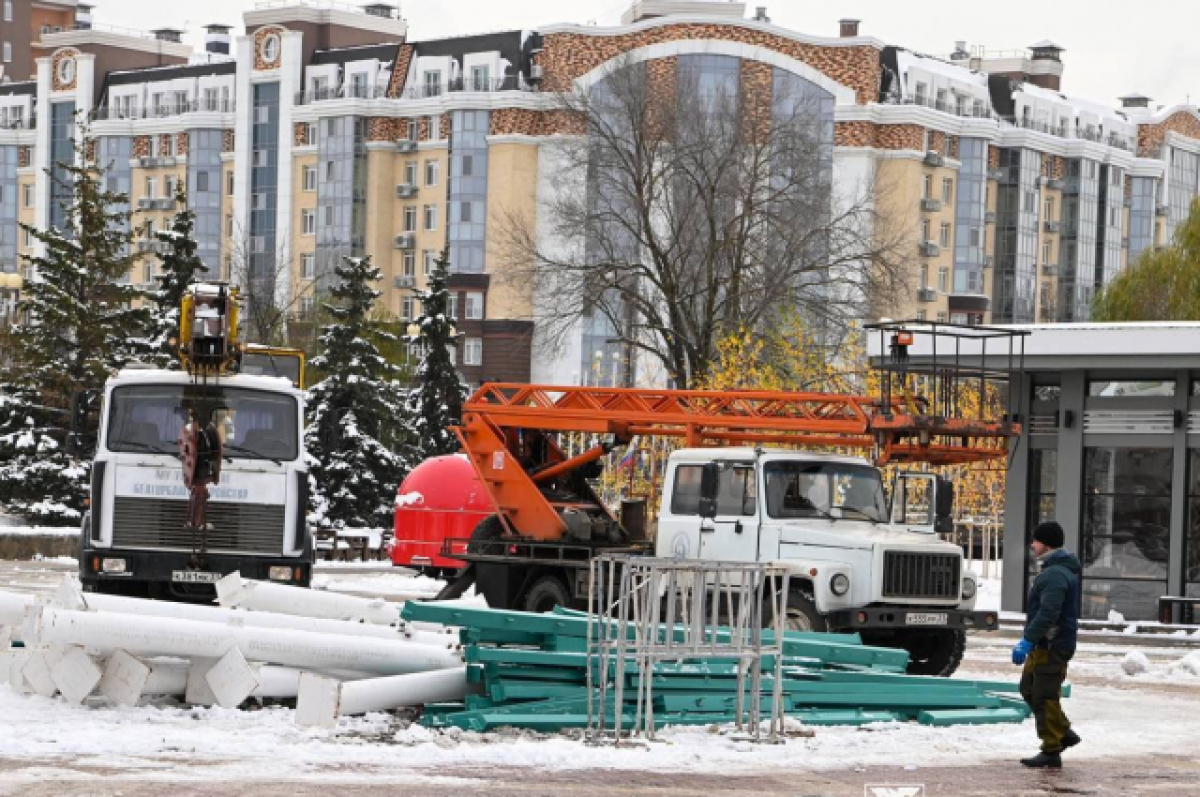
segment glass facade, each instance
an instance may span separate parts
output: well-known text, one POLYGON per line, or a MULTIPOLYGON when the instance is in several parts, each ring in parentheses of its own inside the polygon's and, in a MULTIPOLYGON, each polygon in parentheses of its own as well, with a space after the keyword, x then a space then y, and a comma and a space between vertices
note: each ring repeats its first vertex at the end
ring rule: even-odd
POLYGON ((1029 547, 1034 529, 1039 523, 1056 519, 1058 485, 1057 481, 1058 461, 1058 452, 1054 449, 1039 449, 1030 451, 1029 478, 1029 517, 1026 526, 1025 538, 1026 572, 1030 578, 1036 574, 1038 565, 1029 547))
POLYGON ((335 269, 343 257, 362 257, 365 253, 367 160, 365 144, 366 118, 348 116, 327 118, 321 121, 318 164, 315 275, 317 292, 330 290, 335 269))
POLYGON ((252 295, 274 294, 277 265, 278 149, 279 137, 279 84, 274 82, 254 84, 253 88, 252 145, 251 162, 249 230, 245 247, 248 251, 248 267, 246 277, 251 284, 252 295))
POLYGON ((1192 449, 1189 454, 1188 522, 1186 532, 1184 558, 1185 566, 1183 582, 1186 595, 1190 597, 1200 597, 1200 450, 1192 449))
POLYGON ((1157 180, 1146 177, 1132 177, 1131 182, 1131 196, 1130 200, 1128 262, 1131 266, 1142 253, 1154 245, 1155 216, 1157 201, 1157 180))
MULTIPOLYGON (((130 210, 129 200, 131 196, 132 167, 130 163, 132 156, 133 138, 124 136, 107 136, 96 139, 98 163, 105 169, 105 188, 106 192, 123 194, 127 201, 113 208, 125 214, 130 210)), ((120 232, 127 233, 131 223, 131 219, 125 219, 120 222, 120 232)), ((132 277, 129 273, 120 278, 122 283, 128 282, 132 277)))
POLYGON ((485 241, 486 235, 488 156, 487 138, 490 127, 490 112, 477 110, 454 111, 452 118, 451 176, 449 189, 448 236, 451 269, 457 273, 485 273, 485 241))
POLYGON ((19 188, 17 175, 18 155, 18 148, 14 146, 2 146, 0 150, 0 273, 14 273, 18 271, 18 237, 20 230, 17 225, 18 211, 20 200, 18 196, 19 188))
POLYGON ((1125 172, 1120 167, 1106 165, 1101 168, 1098 215, 1099 219, 1096 257, 1095 286, 1097 290, 1102 289, 1111 283, 1121 271, 1123 247, 1124 225, 1124 194, 1125 172))
POLYGON ((954 294, 979 295, 984 293, 983 275, 988 145, 986 140, 974 138, 961 138, 959 144, 961 165, 959 169, 955 213, 953 290, 954 294))
POLYGON ((1173 451, 1166 448, 1088 447, 1084 453, 1084 479, 1083 532, 1081 558, 1084 567, 1082 615, 1089 618, 1105 618, 1111 609, 1130 617, 1147 618, 1157 615, 1157 597, 1166 594, 1171 513, 1173 451))
POLYGON ((997 198, 997 216, 995 249, 996 274, 993 320, 999 323, 1033 323, 1037 285, 1037 252, 1039 240, 1039 194, 1037 182, 1041 172, 1042 154, 1026 149, 1001 149, 1000 164, 1006 178, 1000 182, 997 198))
POLYGON ((50 173, 48 201, 50 227, 64 230, 68 222, 66 206, 70 204, 72 193, 69 176, 64 166, 74 164, 75 105, 73 101, 51 103, 50 112, 51 123, 50 138, 50 173))
POLYGON ((1187 218, 1192 202, 1200 191, 1200 156, 1175 147, 1168 147, 1168 180, 1166 244, 1170 242, 1175 231, 1187 218))
POLYGON ((216 278, 220 272, 221 225, 222 177, 221 153, 222 147, 222 131, 218 129, 194 129, 189 131, 186 186, 189 208, 195 216, 194 233, 198 245, 196 253, 208 269, 208 278, 216 278))
POLYGON ((1063 201, 1063 230, 1060 245, 1060 321, 1069 322, 1089 319, 1096 286, 1098 239, 1098 220, 1100 205, 1100 163, 1087 159, 1075 159, 1066 161, 1066 184, 1063 201))

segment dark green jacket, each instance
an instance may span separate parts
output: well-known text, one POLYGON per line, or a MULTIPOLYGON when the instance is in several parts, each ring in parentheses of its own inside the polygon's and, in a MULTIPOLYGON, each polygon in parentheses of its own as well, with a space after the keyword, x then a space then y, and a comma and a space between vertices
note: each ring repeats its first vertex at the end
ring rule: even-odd
POLYGON ((1048 647, 1064 653, 1073 654, 1076 648, 1081 600, 1080 562, 1074 554, 1060 549, 1049 554, 1042 562, 1042 569, 1032 584, 1027 601, 1027 623, 1022 637, 1038 647, 1048 647))

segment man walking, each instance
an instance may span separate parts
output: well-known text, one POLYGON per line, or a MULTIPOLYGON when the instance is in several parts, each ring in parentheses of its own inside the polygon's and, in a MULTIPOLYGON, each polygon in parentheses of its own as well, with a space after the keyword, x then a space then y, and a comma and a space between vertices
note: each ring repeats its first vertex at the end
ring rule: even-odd
POLYGON ((1034 531, 1031 549, 1040 562, 1041 569, 1030 590, 1027 602, 1027 621, 1022 638, 1012 650, 1012 663, 1024 666, 1020 686, 1022 696, 1034 714, 1037 732, 1042 742, 1041 751, 1038 755, 1020 760, 1024 766, 1039 768, 1061 768, 1061 752, 1078 744, 1082 739, 1072 730, 1060 704, 1061 687, 1066 677, 1068 664, 1076 649, 1081 598, 1080 563, 1076 556, 1064 550, 1064 531, 1058 523, 1052 521, 1039 524, 1034 531))

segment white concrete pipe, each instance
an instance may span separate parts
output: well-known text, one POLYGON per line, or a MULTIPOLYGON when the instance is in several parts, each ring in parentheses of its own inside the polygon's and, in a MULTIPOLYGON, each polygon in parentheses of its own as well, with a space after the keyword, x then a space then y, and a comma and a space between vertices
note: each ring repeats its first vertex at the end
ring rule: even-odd
POLYGON ((256 612, 202 605, 177 603, 82 592, 74 576, 66 576, 59 588, 56 596, 60 608, 71 610, 84 609, 107 612, 182 619, 242 626, 249 628, 266 628, 287 629, 314 633, 408 641, 454 649, 459 647, 458 635, 452 630, 437 632, 415 630, 402 623, 396 627, 339 620, 332 620, 269 612, 256 612))
POLYGON ((30 595, 6 592, 0 592, 0 626, 18 627, 22 624, 27 608, 36 603, 36 598, 30 595))
POLYGON ((27 619, 23 635, 28 644, 56 644, 85 646, 91 653, 108 656, 121 649, 135 656, 154 656, 220 658, 236 648, 247 660, 324 671, 342 670, 380 675, 393 675, 461 667, 462 659, 458 651, 405 641, 317 634, 286 629, 256 628, 169 618, 61 610, 34 606, 27 619))
POLYGON ((228 608, 237 608, 325 619, 372 623, 379 625, 398 625, 401 621, 399 614, 401 606, 378 599, 370 599, 242 578, 239 573, 231 573, 217 582, 216 587, 219 605, 228 608))
POLYGON ((410 674, 340 683, 336 680, 309 673, 300 675, 296 717, 297 724, 309 726, 334 727, 339 716, 349 716, 424 704, 462 700, 468 692, 466 667, 439 671, 410 674))

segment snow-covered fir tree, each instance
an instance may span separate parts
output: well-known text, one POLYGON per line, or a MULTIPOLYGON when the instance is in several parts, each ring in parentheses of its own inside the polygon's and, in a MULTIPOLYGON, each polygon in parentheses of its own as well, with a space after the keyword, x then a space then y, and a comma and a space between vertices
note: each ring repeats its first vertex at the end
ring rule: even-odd
POLYGON ((377 343, 396 338, 370 312, 380 293, 375 287, 382 275, 368 258, 346 258, 335 270, 336 278, 330 292, 333 301, 323 305, 334 321, 322 328, 320 339, 322 353, 313 359, 312 367, 326 376, 309 391, 310 420, 306 433, 313 501, 313 520, 326 529, 391 527, 397 487, 411 464, 404 455, 410 435, 404 408, 405 391, 398 382, 400 370, 380 354, 377 343))
POLYGON ((198 245, 194 233, 195 215, 188 207, 186 190, 181 181, 175 195, 176 209, 170 228, 156 231, 155 236, 158 242, 165 245, 165 250, 160 256, 160 269, 156 279, 158 284, 153 296, 150 342, 155 365, 176 371, 182 367, 178 356, 170 350, 169 341, 179 337, 180 306, 189 287, 197 281, 197 276, 209 270, 197 255, 198 245))
POLYGON ((11 449, 0 444, 0 483, 19 482, 20 489, 5 499, 11 508, 43 523, 68 524, 78 522, 87 490, 91 463, 72 460, 64 450, 72 397, 78 390, 101 389, 108 375, 134 358, 148 354, 149 309, 132 306, 144 293, 124 280, 136 263, 128 195, 106 190, 106 168, 87 159, 95 147, 86 128, 81 126, 76 137, 74 161, 61 164, 63 227, 44 229, 20 225, 38 243, 40 254, 23 257, 38 276, 26 282, 17 310, 22 321, 13 329, 13 354, 7 381, 22 388, 5 391, 9 414, 26 427, 12 439, 11 449))
POLYGON ((419 459, 457 452, 460 447, 451 427, 461 423, 461 408, 467 394, 467 388, 455 368, 451 353, 458 335, 454 321, 449 315, 449 296, 446 286, 449 270, 448 253, 443 251, 427 281, 427 290, 416 292, 423 311, 415 322, 416 334, 409 338, 422 355, 416 374, 418 387, 410 397, 409 409, 414 421, 419 459))

